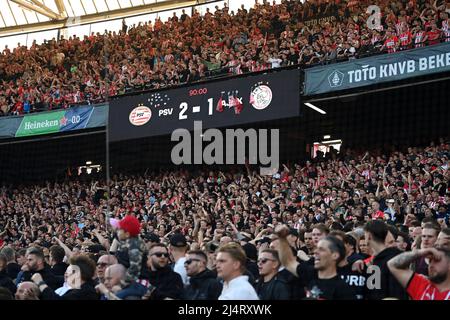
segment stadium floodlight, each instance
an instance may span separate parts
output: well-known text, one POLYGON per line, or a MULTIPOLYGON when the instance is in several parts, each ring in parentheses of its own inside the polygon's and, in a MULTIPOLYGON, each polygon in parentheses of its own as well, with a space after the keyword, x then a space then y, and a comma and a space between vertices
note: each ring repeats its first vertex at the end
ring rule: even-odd
POLYGON ((310 103, 305 103, 305 105, 314 110, 322 114, 326 114, 327 113, 323 110, 310 103))

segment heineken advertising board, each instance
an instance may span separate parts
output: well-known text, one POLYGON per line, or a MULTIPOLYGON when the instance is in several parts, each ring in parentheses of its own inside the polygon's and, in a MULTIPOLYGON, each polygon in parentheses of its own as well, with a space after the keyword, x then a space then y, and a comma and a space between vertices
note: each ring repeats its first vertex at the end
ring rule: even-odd
POLYGON ((106 125, 108 114, 108 105, 100 105, 96 107, 92 106, 80 106, 64 110, 61 110, 31 114, 23 116, 7 117, 0 118, 0 139, 4 138, 21 137, 26 137, 64 132, 89 128, 101 127, 106 125))
POLYGON ((338 91, 404 79, 436 73, 450 71, 450 42, 447 42, 427 47, 414 49, 406 51, 353 60, 347 62, 311 68, 305 70, 305 95, 313 95, 338 91))

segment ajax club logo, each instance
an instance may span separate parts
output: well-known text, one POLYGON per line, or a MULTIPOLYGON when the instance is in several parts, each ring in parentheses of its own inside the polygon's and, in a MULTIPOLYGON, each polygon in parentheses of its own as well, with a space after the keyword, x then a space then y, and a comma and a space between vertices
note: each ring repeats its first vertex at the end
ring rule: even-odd
POLYGON ((269 87, 267 83, 258 82, 252 90, 250 96, 250 103, 254 108, 258 110, 262 110, 266 108, 271 104, 273 96, 271 88, 269 87))
POLYGON ((147 107, 141 104, 139 104, 136 108, 132 110, 129 116, 129 122, 135 126, 140 126, 144 125, 150 121, 152 114, 151 110, 147 107))
POLYGON ((330 87, 334 88, 335 87, 339 87, 342 85, 344 78, 344 74, 341 72, 337 70, 334 70, 328 77, 328 79, 330 87))

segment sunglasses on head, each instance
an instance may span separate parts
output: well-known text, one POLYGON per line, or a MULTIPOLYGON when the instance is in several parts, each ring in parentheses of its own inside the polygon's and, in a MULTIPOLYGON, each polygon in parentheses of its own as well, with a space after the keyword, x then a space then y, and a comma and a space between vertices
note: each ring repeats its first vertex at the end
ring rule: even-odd
POLYGON ((192 262, 197 261, 198 262, 202 260, 199 259, 189 259, 185 261, 184 264, 186 265, 190 265, 192 262))
POLYGON ((169 258, 169 254, 167 253, 163 253, 159 252, 157 253, 151 254, 159 258, 163 257, 168 258, 169 258))

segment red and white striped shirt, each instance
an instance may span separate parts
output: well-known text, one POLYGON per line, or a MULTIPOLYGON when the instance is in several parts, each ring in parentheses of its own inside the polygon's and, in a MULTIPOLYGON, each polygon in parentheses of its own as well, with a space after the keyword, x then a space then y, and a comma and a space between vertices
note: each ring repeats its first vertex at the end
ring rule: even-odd
POLYGON ((415 42, 414 40, 415 46, 416 48, 425 46, 424 45, 423 43, 425 36, 425 31, 420 31, 416 33, 415 38, 415 42))
POLYGON ((385 46, 387 49, 389 54, 390 53, 396 52, 396 44, 398 43, 398 39, 397 36, 393 36, 391 37, 386 39, 385 42, 385 46))
POLYGON ((412 38, 411 32, 407 31, 400 34, 400 43, 402 47, 407 47, 411 44, 412 38))
POLYGON ((442 30, 444 34, 445 42, 450 42, 450 22, 448 20, 444 20, 443 22, 442 20, 442 30))

